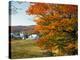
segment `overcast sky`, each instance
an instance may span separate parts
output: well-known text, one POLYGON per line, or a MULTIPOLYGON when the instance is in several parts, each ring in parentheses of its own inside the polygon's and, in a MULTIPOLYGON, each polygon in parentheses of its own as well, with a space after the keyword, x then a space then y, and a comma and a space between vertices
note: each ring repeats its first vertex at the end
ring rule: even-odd
POLYGON ((28 25, 35 25, 36 23, 33 21, 34 20, 34 16, 28 15, 28 14, 27 15, 25 11, 27 10, 27 8, 30 6, 30 3, 27 2, 24 2, 20 4, 16 2, 12 2, 11 4, 12 4, 11 9, 13 13, 11 14, 11 24, 12 26, 28 26, 28 25), (17 7, 18 8, 16 11, 14 7, 17 7), (13 7, 13 6, 15 6, 13 7), (16 12, 17 11, 17 12, 16 12))

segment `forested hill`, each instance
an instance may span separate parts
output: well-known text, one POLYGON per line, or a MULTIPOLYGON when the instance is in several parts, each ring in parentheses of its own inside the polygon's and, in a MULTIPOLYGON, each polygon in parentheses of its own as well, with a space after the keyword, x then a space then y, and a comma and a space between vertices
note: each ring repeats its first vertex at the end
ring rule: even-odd
POLYGON ((31 25, 29 26, 10 26, 11 28, 11 32, 20 32, 33 33, 34 31, 34 29, 35 25, 31 25))

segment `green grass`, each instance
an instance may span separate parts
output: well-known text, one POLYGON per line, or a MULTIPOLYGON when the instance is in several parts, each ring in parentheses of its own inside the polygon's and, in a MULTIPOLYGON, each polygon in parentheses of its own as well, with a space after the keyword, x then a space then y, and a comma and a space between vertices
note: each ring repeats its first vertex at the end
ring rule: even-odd
POLYGON ((42 53, 42 50, 37 46, 35 41, 33 40, 12 40, 11 43, 11 59, 25 58, 39 57, 44 56, 42 53))

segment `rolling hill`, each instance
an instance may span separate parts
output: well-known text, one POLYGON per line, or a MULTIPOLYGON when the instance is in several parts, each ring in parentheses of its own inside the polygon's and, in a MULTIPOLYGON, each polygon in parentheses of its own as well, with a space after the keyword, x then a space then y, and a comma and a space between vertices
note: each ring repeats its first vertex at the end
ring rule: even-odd
POLYGON ((30 33, 34 33, 34 29, 35 25, 31 25, 29 26, 8 26, 11 28, 8 28, 12 31, 10 32, 21 32, 30 33))

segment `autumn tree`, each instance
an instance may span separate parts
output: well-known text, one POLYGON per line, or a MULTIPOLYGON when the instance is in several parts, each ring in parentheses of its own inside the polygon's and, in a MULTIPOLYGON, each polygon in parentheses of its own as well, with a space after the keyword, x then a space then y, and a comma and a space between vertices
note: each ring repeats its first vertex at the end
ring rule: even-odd
POLYGON ((31 4, 27 11, 25 12, 28 12, 29 15, 34 15, 36 16, 34 21, 37 23, 36 28, 35 26, 35 31, 39 33, 40 37, 38 41, 37 39, 37 43, 38 45, 41 49, 45 49, 47 50, 53 54, 54 53, 56 53, 56 55, 67 55, 65 54, 69 55, 67 54, 72 55, 76 54, 78 54, 74 52, 75 50, 77 51, 77 33, 78 29, 77 25, 78 26, 77 20, 78 22, 77 15, 77 6, 75 5, 71 5, 57 4, 41 3, 31 3, 31 4), (73 54, 73 53, 73 52, 75 53, 73 54))

